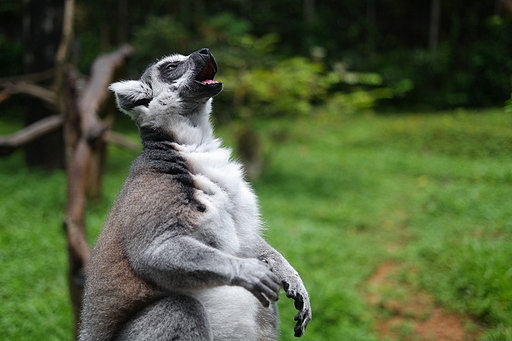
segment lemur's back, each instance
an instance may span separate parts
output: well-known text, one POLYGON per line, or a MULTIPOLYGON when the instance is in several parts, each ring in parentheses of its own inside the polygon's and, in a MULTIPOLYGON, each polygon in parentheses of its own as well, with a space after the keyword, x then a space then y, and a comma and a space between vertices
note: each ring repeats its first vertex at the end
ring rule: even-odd
POLYGON ((106 340, 111 338, 123 323, 130 319, 134 314, 145 306, 162 297, 164 293, 156 286, 142 279, 133 271, 123 246, 125 238, 141 238, 136 235, 157 228, 163 219, 171 224, 186 226, 191 226, 193 214, 189 217, 182 214, 180 222, 174 208, 195 205, 190 211, 201 210, 200 204, 194 201, 191 194, 191 177, 186 167, 186 163, 168 143, 168 136, 149 131, 146 137, 146 148, 133 162, 129 174, 121 191, 98 238, 87 267, 87 280, 85 290, 84 311, 86 315, 81 318, 92 327, 86 329, 98 331, 100 335, 90 335, 90 340, 106 340))

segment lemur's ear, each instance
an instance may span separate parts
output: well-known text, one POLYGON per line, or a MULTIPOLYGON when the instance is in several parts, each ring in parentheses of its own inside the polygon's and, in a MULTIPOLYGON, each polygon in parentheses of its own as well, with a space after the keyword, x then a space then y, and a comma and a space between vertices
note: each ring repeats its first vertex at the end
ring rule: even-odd
POLYGON ((132 111, 135 107, 140 106, 148 106, 153 97, 152 90, 148 85, 143 82, 136 80, 132 80, 128 81, 124 81, 113 83, 108 88, 115 93, 116 99, 117 104, 120 109, 128 113, 132 111))

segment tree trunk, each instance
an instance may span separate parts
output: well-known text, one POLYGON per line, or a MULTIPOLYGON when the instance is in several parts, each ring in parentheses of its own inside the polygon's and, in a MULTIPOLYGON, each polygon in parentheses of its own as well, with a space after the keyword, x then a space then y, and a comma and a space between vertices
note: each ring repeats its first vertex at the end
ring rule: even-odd
POLYGON ((431 58, 432 61, 435 62, 437 58, 437 53, 439 41, 439 30, 440 20, 441 0, 431 0, 431 15, 430 19, 429 40, 429 46, 431 58))
POLYGON ((304 0, 303 3, 303 14, 304 20, 306 24, 310 24, 313 22, 315 15, 315 0, 304 0))
MULTIPOLYGON (((55 56, 61 37, 63 6, 63 0, 26 0, 25 5, 23 25, 24 47, 23 63, 25 73, 36 73, 53 68, 55 64, 55 56)), ((29 144, 25 148, 25 157, 28 167, 41 167, 48 170, 60 168, 64 168, 65 163, 63 149, 63 142, 62 131, 58 130, 44 136, 29 144)), ((29 125, 49 116, 56 115, 54 110, 42 104, 41 100, 26 98, 25 125, 29 125)))
POLYGON ((376 24, 376 4, 375 0, 367 0, 366 5, 366 22, 367 26, 366 33, 366 47, 368 52, 372 54, 375 50, 376 42, 376 31, 377 33, 376 24))
POLYGON ((130 26, 129 5, 129 0, 118 0, 118 14, 117 41, 117 45, 125 44, 128 43, 129 37, 130 26))
POLYGON ((512 0, 502 0, 502 3, 505 8, 510 12, 508 13, 512 13, 512 0))

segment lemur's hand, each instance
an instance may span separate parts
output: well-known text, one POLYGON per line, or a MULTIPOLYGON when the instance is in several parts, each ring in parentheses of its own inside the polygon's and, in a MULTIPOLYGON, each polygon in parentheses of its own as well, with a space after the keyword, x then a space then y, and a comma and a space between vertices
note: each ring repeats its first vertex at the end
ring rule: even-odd
POLYGON ((261 302, 263 306, 267 307, 270 305, 270 301, 278 301, 278 293, 280 289, 280 282, 277 276, 273 273, 271 271, 266 263, 256 259, 244 259, 239 264, 236 275, 233 279, 231 284, 241 286, 248 290, 261 302))
POLYGON ((308 294, 304 286, 301 281, 294 278, 290 279, 285 279, 283 282, 283 287, 285 291, 288 298, 294 299, 294 303, 295 307, 299 312, 293 319, 297 322, 294 328, 294 337, 300 337, 303 335, 308 324, 312 318, 312 314, 310 302, 308 294))

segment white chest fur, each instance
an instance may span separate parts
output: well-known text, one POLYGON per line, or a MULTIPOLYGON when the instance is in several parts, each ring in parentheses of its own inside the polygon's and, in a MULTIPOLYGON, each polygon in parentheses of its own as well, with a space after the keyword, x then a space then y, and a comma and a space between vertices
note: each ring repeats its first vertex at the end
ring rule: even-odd
POLYGON ((216 139, 210 141, 206 144, 194 145, 181 145, 175 144, 174 146, 187 161, 193 176, 197 199, 201 201, 207 208, 203 216, 198 234, 221 250, 238 255, 250 245, 252 237, 259 234, 261 225, 256 197, 249 185, 244 179, 241 165, 231 159, 231 150, 221 147, 221 141, 216 139))
MULTIPOLYGON (((242 257, 254 257, 251 251, 256 243, 252 240, 259 235, 261 230, 261 223, 256 196, 249 185, 245 180, 241 165, 237 162, 231 160, 231 150, 221 147, 221 140, 211 140, 208 144, 194 145, 173 145, 186 160, 194 179, 195 193, 196 198, 206 206, 197 234, 199 239, 214 244, 219 249, 225 252, 242 257)), ((273 303, 270 308, 263 308, 260 302, 246 289, 235 286, 221 286, 202 290, 195 290, 189 293, 201 301, 206 310, 214 335, 214 340, 238 340, 243 341, 276 340, 276 308, 273 303)))

